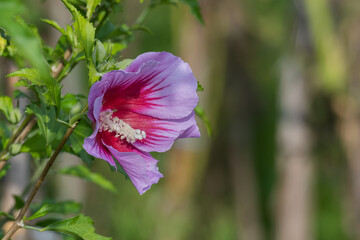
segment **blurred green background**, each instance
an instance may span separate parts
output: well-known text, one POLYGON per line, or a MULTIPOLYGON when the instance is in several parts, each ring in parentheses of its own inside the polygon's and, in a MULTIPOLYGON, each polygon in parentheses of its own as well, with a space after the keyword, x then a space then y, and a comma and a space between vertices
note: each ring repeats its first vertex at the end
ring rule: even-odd
MULTIPOLYGON (((189 63, 196 77, 206 90, 200 93, 200 105, 204 108, 211 123, 213 132, 210 138, 202 121, 198 121, 202 135, 201 139, 182 140, 177 142, 171 151, 153 156, 160 160, 159 167, 164 177, 145 194, 140 197, 132 185, 123 175, 112 172, 105 161, 96 160, 90 170, 100 173, 114 183, 119 193, 109 193, 92 184, 74 184, 76 180, 72 178, 49 178, 52 182, 46 191, 55 196, 66 188, 70 188, 63 198, 80 200, 83 204, 85 214, 94 218, 97 233, 119 239, 143 240, 148 239, 170 240, 191 239, 225 240, 232 239, 255 240, 335 240, 360 239, 360 9, 360 0, 199 0, 205 24, 198 23, 186 5, 158 7, 150 12, 144 23, 152 33, 139 32, 131 46, 122 54, 123 58, 135 58, 138 54, 148 51, 169 51, 189 63)), ((27 20, 38 26, 42 35, 52 47, 57 39, 56 33, 39 21, 39 17, 53 19, 63 24, 71 22, 70 17, 59 0, 44 1, 28 0, 32 15, 27 20)), ((88 93, 85 66, 80 66, 67 78, 63 91, 88 93)), ((147 2, 126 0, 116 22, 133 23, 147 2)), ((70 157, 64 156, 61 161, 72 164, 70 157)), ((41 239, 38 237, 28 236, 23 239, 41 239)), ((7 71, 2 65, 2 74, 7 71)), ((1 77, 2 85, 5 78, 1 77)))

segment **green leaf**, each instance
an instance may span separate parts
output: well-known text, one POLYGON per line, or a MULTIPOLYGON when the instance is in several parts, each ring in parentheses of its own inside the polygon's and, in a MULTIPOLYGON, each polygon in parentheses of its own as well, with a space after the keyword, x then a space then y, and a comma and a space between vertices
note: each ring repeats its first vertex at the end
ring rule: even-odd
POLYGON ((63 240, 81 240, 83 239, 76 236, 67 235, 63 235, 63 240))
POLYGON ((100 42, 102 41, 96 40, 94 50, 92 54, 92 59, 93 63, 101 62, 105 60, 106 55, 106 51, 104 45, 100 42))
MULTIPOLYGON (((88 65, 92 63, 91 59, 92 51, 95 39, 95 29, 90 21, 85 18, 84 17, 75 7, 66 0, 62 0, 62 1, 69 10, 74 18, 75 20, 74 25, 74 29, 78 39, 79 39, 80 44, 84 50, 86 58, 88 65)), ((94 0, 97 1, 99 0, 94 0)))
POLYGON ((78 113, 76 114, 70 118, 69 123, 71 125, 72 125, 77 121, 78 121, 86 115, 86 113, 78 113))
POLYGON ((7 172, 10 168, 11 165, 8 163, 6 163, 2 169, 0 171, 0 179, 5 176, 7 172))
POLYGON ((40 153, 46 150, 46 140, 43 134, 38 133, 28 138, 27 139, 22 145, 20 151, 23 152, 40 152, 40 153))
POLYGON ((74 129, 73 133, 70 137, 69 139, 69 143, 73 150, 76 154, 80 152, 83 148, 84 139, 92 134, 92 130, 93 131, 90 125, 85 121, 80 121, 76 128, 74 129))
POLYGON ((48 213, 53 209, 53 205, 47 204, 44 205, 36 212, 31 216, 27 218, 26 219, 26 220, 30 220, 34 219, 39 218, 46 215, 48 213))
POLYGON ((48 24, 56 29, 61 33, 64 35, 65 35, 65 30, 63 28, 62 29, 58 23, 52 20, 44 19, 42 19, 40 20, 48 24))
POLYGON ((101 2, 101 0, 87 0, 87 7, 86 5, 87 10, 86 15, 88 20, 89 19, 91 18, 93 13, 95 9, 101 2))
POLYGON ((67 93, 66 95, 62 97, 61 104, 61 109, 65 114, 70 115, 75 115, 81 112, 82 108, 82 103, 81 105, 80 101, 82 97, 78 95, 70 94, 72 93, 67 93))
POLYGON ((113 55, 114 55, 120 51, 126 48, 127 46, 126 44, 122 43, 117 43, 119 42, 113 43, 105 42, 104 45, 105 49, 107 49, 108 54, 113 55))
POLYGON ((9 151, 11 154, 12 155, 17 155, 20 151, 22 144, 18 143, 13 143, 10 147, 9 151))
POLYGON ((102 236, 95 233, 94 230, 93 223, 92 219, 81 214, 77 216, 69 219, 68 219, 56 222, 49 225, 42 229, 40 230, 43 231, 49 230, 53 231, 60 232, 72 235, 78 237, 79 237, 84 240, 111 240, 111 238, 102 236))
MULTIPOLYGON (((88 61, 91 61, 90 57, 91 57, 93 45, 94 45, 95 35, 95 29, 91 23, 81 15, 75 7, 68 3, 67 2, 67 6, 71 12, 75 20, 74 27, 75 32, 79 40, 79 41, 85 52, 86 57, 88 61)), ((65 0, 61 0, 65 3, 67 1, 65 0)))
POLYGON ((89 70, 89 85, 91 86, 97 81, 98 81, 101 75, 97 72, 95 65, 92 63, 91 62, 88 66, 89 70))
MULTIPOLYGON (((5 212, 0 211, 0 216, 4 216, 8 218, 8 219, 15 220, 15 217, 5 212)), ((1 233, 0 235, 1 237, 1 233)))
POLYGON ((204 89, 198 80, 198 84, 196 92, 197 90, 197 92, 201 92, 205 90, 204 89))
POLYGON ((45 93, 44 92, 44 96, 47 101, 50 105, 52 105, 56 106, 57 114, 61 106, 61 90, 62 86, 61 86, 57 84, 57 85, 51 88, 47 88, 50 90, 45 93))
POLYGON ((200 23, 204 24, 204 21, 201 13, 199 4, 197 0, 181 0, 181 2, 183 2, 189 6, 192 13, 193 14, 194 14, 197 19, 200 23))
POLYGON ((121 61, 116 63, 116 67, 117 69, 121 69, 123 70, 130 65, 133 61, 133 59, 125 59, 121 61))
MULTIPOLYGON (((9 128, 8 124, 5 124, 5 121, 0 121, 0 150, 2 150, 4 146, 6 146, 12 134, 12 132, 9 128)), ((9 155, 8 153, 7 155, 9 155)), ((3 157, 5 157, 4 155, 3 157)))
POLYGON ((0 56, 2 56, 7 44, 7 40, 3 38, 0 36, 0 56))
POLYGON ((13 85, 16 87, 30 87, 31 85, 31 84, 28 80, 24 79, 20 79, 13 85))
POLYGON ((34 113, 37 119, 37 122, 41 133, 45 138, 46 142, 46 146, 47 145, 52 142, 55 138, 58 131, 58 125, 56 121, 56 115, 55 110, 53 106, 47 106, 43 103, 40 108, 38 105, 33 104, 29 106, 28 105, 27 112, 30 113, 34 113))
POLYGON ((11 123, 15 123, 14 124, 19 122, 21 118, 21 113, 19 109, 15 108, 13 108, 12 100, 10 97, 6 96, 0 96, 0 110, 11 123))
POLYGON ((15 99, 24 98, 29 99, 27 100, 31 100, 31 98, 23 92, 17 89, 13 92, 13 94, 15 99))
POLYGON ((81 48, 79 43, 75 35, 74 31, 72 27, 68 25, 66 25, 66 37, 69 43, 70 43, 76 52, 79 49, 77 48, 81 48))
POLYGON ((196 115, 200 117, 204 123, 206 127, 208 135, 211 136, 212 136, 212 130, 210 122, 208 118, 205 113, 204 109, 203 109, 199 106, 198 105, 195 109, 195 111, 196 115))
POLYGON ((19 77, 24 78, 30 80, 33 84, 38 85, 45 85, 45 82, 42 81, 39 74, 38 70, 37 70, 33 68, 24 68, 17 71, 11 73, 6 76, 9 77, 19 77))
POLYGON ((74 201, 70 201, 56 202, 53 200, 47 200, 42 203, 35 204, 31 204, 30 208, 34 213, 34 211, 38 212, 44 205, 47 205, 52 206, 50 207, 48 212, 51 213, 70 214, 78 214, 81 210, 82 207, 80 203, 74 201))
POLYGON ((104 189, 113 192, 117 192, 115 188, 111 182, 107 180, 99 174, 95 173, 93 173, 86 167, 82 165, 76 165, 78 166, 67 167, 69 168, 64 168, 60 170, 60 173, 69 175, 76 176, 90 182, 92 182, 98 185, 104 189))
POLYGON ((39 208, 33 215, 28 218, 26 218, 26 220, 30 220, 42 217, 49 213, 57 213, 66 214, 73 213, 77 213, 81 210, 81 206, 80 204, 73 201, 66 201, 62 202, 51 204, 46 203, 39 208))

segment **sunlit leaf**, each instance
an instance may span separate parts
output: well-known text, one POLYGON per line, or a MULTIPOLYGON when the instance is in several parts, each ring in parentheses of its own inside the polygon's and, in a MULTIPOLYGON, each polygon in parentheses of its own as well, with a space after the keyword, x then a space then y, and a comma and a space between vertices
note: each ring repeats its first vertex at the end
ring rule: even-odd
POLYGON ((13 143, 15 144, 10 145, 9 151, 11 154, 12 155, 17 155, 20 151, 22 145, 18 143, 13 143))
POLYGON ((126 44, 115 42, 117 43, 111 43, 105 42, 104 45, 105 48, 109 54, 114 55, 120 51, 126 48, 127 47, 126 44))
POLYGON ((89 19, 91 18, 93 13, 95 9, 101 2, 101 0, 87 0, 87 10, 86 15, 88 20, 89 19))
POLYGON ((63 28, 62 29, 58 23, 52 20, 45 19, 41 19, 42 21, 48 24, 56 29, 61 33, 64 35, 65 35, 65 30, 63 28))
POLYGON ((133 59, 125 59, 121 61, 116 63, 116 67, 117 69, 121 69, 123 70, 130 65, 133 61, 133 59))
POLYGON ((33 68, 24 68, 17 71, 11 73, 6 76, 9 77, 17 77, 24 78, 30 80, 33 84, 38 85, 45 85, 45 83, 40 77, 38 70, 37 70, 33 68))
POLYGON ((0 96, 0 110, 11 123, 16 123, 20 121, 21 117, 21 113, 19 109, 13 107, 12 100, 10 97, 6 96, 0 96))
POLYGON ((32 215, 30 217, 26 218, 26 220, 30 220, 34 219, 39 218, 46 215, 48 213, 53 209, 53 205, 47 204, 44 205, 36 212, 32 215))
POLYGON ((0 179, 5 176, 7 172, 10 168, 11 165, 8 163, 6 163, 2 169, 0 171, 0 179))
POLYGON ((94 63, 101 62, 105 60, 106 55, 106 51, 104 45, 100 42, 102 41, 96 40, 95 42, 95 46, 92 55, 92 59, 94 63))
POLYGON ((3 38, 0 36, 0 56, 2 56, 5 49, 6 48, 7 40, 3 38))
POLYGON ((81 214, 75 217, 68 219, 56 222, 49 225, 42 229, 40 230, 43 231, 49 230, 53 231, 60 232, 76 236, 82 238, 80 239, 89 240, 111 240, 111 238, 102 236, 95 233, 92 219, 81 214))

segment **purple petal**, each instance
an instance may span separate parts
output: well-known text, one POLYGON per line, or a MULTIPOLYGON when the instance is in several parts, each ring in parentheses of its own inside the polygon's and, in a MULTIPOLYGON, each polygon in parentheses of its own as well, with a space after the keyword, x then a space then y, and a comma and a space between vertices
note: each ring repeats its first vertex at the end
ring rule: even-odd
POLYGON ((190 127, 183 131, 182 130, 178 138, 199 138, 201 136, 198 126, 196 124, 195 119, 194 117, 194 122, 190 127))
POLYGON ((133 145, 137 148, 143 151, 148 152, 156 151, 157 152, 164 152, 170 149, 176 139, 180 138, 189 137, 200 137, 200 133, 195 120, 195 114, 193 111, 190 115, 182 119, 170 120, 166 120, 151 118, 142 119, 143 116, 135 114, 134 119, 132 120, 133 128, 138 129, 145 131, 146 135, 145 139, 136 141, 133 145))
POLYGON ((97 158, 99 158, 105 160, 110 164, 113 166, 117 166, 116 165, 110 153, 107 148, 103 145, 99 135, 99 116, 101 108, 102 96, 100 96, 94 100, 94 103, 92 104, 93 108, 92 115, 94 117, 95 127, 94 131, 91 136, 88 137, 84 139, 84 142, 83 146, 87 153, 97 158))
POLYGON ((105 92, 107 89, 107 85, 105 82, 99 81, 97 82, 95 82, 90 89, 90 91, 88 97, 88 104, 89 108, 88 112, 88 116, 91 121, 95 122, 94 110, 95 106, 95 101, 100 97, 101 97, 101 101, 97 101, 96 106, 101 109, 103 96, 105 92), (99 105, 100 103, 100 107, 99 105))
POLYGON ((157 160, 152 157, 149 153, 139 152, 141 151, 135 152, 120 152, 111 146, 106 146, 112 154, 122 167, 127 174, 137 190, 140 195, 149 189, 150 189, 151 185, 158 182, 163 175, 159 172, 157 165, 157 160))
POLYGON ((116 165, 111 154, 108 150, 102 143, 97 134, 98 132, 98 123, 97 126, 95 130, 92 135, 84 139, 84 143, 83 146, 87 153, 95 157, 95 158, 99 158, 104 160, 108 162, 108 163, 113 166, 117 166, 116 165))
POLYGON ((196 92, 197 82, 188 64, 183 62, 180 58, 176 57, 169 53, 165 52, 159 53, 148 53, 140 55, 125 71, 113 71, 104 75, 102 80, 107 86, 104 97, 104 107, 107 109, 122 109, 162 119, 180 119, 189 115, 197 105, 198 97, 196 92))

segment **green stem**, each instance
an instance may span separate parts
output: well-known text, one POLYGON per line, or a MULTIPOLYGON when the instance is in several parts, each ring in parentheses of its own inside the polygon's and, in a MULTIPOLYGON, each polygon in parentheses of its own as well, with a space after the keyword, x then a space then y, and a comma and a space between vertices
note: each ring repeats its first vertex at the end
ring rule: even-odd
MULTIPOLYGON (((34 117, 33 113, 32 115, 28 115, 24 120, 20 126, 17 130, 12 136, 4 148, 0 153, 0 163, 1 161, 5 161, 7 160, 6 158, 8 154, 10 146, 14 143, 15 143, 17 139, 20 135, 22 132, 31 121, 34 117)), ((1 167, 0 169, 1 171, 1 167)))
POLYGON ((44 231, 40 228, 27 225, 24 225, 23 228, 31 230, 35 230, 40 232, 44 231))

